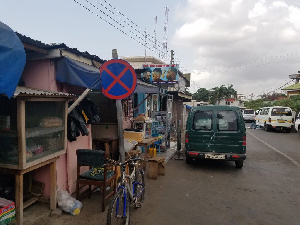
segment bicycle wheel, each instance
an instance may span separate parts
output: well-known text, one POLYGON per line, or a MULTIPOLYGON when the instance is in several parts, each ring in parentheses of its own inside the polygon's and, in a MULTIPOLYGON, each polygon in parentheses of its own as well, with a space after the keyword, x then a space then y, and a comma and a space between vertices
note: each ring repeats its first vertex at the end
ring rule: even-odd
POLYGON ((138 169, 136 172, 135 179, 135 186, 134 195, 137 196, 138 194, 137 201, 138 203, 142 203, 144 199, 145 195, 145 188, 144 171, 142 169, 138 169))
POLYGON ((107 225, 116 225, 120 224, 124 225, 129 225, 130 223, 130 204, 129 196, 128 192, 126 196, 127 198, 125 202, 125 196, 123 193, 124 189, 120 189, 115 195, 109 207, 107 217, 107 225), (125 208, 125 212, 124 214, 124 210, 125 208), (125 217, 124 215, 125 213, 125 217))

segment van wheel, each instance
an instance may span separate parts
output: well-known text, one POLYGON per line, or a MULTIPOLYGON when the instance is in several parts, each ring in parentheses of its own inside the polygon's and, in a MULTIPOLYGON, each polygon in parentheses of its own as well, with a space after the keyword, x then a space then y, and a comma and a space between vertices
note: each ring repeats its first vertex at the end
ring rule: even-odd
POLYGON ((264 126, 264 130, 268 132, 270 131, 269 124, 268 126, 265 122, 264 126))
POLYGON ((236 160, 235 163, 236 168, 242 168, 243 166, 243 164, 244 160, 236 160))
POLYGON ((194 159, 188 156, 186 156, 186 164, 192 164, 193 160, 194 159))

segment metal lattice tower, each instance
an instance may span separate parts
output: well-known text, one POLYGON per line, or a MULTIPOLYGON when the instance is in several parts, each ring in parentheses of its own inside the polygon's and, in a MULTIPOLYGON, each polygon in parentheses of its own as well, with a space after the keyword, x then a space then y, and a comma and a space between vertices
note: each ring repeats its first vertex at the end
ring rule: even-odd
POLYGON ((168 19, 168 15, 169 9, 166 5, 165 11, 165 15, 164 28, 164 34, 163 47, 163 51, 164 57, 167 57, 168 49, 167 40, 168 42, 167 38, 168 39, 167 35, 168 19))
POLYGON ((155 20, 154 33, 154 44, 153 42, 154 45, 153 46, 156 50, 157 46, 157 16, 155 16, 155 20))

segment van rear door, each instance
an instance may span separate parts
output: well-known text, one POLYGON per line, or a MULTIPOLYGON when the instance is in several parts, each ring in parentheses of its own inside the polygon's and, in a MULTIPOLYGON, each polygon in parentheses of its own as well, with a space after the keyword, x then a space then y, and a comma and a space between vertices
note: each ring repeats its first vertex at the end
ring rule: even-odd
POLYGON ((201 152, 205 152, 209 149, 211 144, 213 144, 214 127, 213 124, 213 111, 209 110, 197 110, 192 116, 194 117, 193 118, 189 120, 193 124, 189 124, 188 139, 189 139, 188 146, 188 150, 196 151, 201 152))
POLYGON ((239 112, 232 110, 226 110, 222 111, 216 111, 216 131, 214 135, 214 145, 210 147, 210 151, 218 153, 232 153, 241 154, 245 153, 245 149, 246 147, 242 145, 245 141, 245 128, 239 112))

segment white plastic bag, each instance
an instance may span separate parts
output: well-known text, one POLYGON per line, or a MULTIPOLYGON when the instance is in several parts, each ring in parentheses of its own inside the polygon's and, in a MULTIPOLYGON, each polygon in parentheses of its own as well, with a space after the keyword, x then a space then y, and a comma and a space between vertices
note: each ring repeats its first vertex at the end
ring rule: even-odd
POLYGON ((82 203, 71 196, 67 191, 58 189, 57 194, 58 206, 64 211, 73 215, 79 215, 80 211, 82 207, 82 203))
POLYGON ((135 147, 138 142, 134 140, 124 139, 124 148, 125 152, 127 152, 131 150, 135 147))

